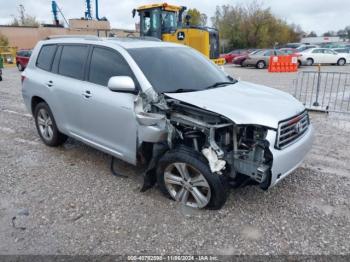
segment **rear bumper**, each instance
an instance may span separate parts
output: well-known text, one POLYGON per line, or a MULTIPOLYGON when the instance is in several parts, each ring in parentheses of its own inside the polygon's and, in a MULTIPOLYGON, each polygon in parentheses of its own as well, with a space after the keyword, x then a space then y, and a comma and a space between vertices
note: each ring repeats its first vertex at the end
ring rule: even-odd
POLYGON ((310 123, 310 125, 307 132, 300 138, 295 142, 289 146, 281 150, 279 150, 274 147, 276 139, 276 132, 271 130, 268 132, 267 139, 270 143, 270 150, 273 156, 273 164, 271 170, 271 182, 269 188, 273 187, 275 185, 299 167, 305 158, 307 154, 311 149, 314 138, 314 134, 313 127, 310 123))

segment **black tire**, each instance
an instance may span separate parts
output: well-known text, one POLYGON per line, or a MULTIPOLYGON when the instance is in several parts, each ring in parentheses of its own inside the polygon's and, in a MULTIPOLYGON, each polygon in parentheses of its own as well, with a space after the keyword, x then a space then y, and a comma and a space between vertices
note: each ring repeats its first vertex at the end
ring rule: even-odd
POLYGON ((306 61, 306 63, 308 66, 312 66, 314 64, 314 60, 312 58, 308 58, 306 61))
POLYGON ((256 68, 259 69, 263 69, 267 66, 266 65, 265 61, 261 60, 256 63, 256 68))
POLYGON ((24 71, 24 67, 19 63, 17 63, 17 67, 20 72, 24 71))
POLYGON ((3 80, 1 74, 0 77, 0 81, 2 81, 3 80))
POLYGON ((199 171, 205 178, 210 187, 211 192, 211 196, 208 204, 204 208, 215 210, 220 209, 225 203, 227 199, 227 189, 223 184, 221 179, 219 175, 212 173, 210 169, 207 161, 203 155, 189 148, 183 147, 179 147, 179 148, 171 150, 164 154, 164 156, 159 160, 157 168, 157 182, 161 191, 167 196, 171 198, 170 194, 165 184, 164 179, 164 172, 168 166, 174 163, 185 163, 190 165, 199 171))
POLYGON ((300 60, 298 60, 298 67, 299 69, 302 65, 302 64, 300 60))
POLYGON ((344 66, 346 64, 346 60, 344 58, 340 58, 337 62, 337 65, 340 66, 344 66))
POLYGON ((36 106, 34 110, 34 117, 37 130, 40 137, 43 142, 48 146, 54 147, 58 146, 62 144, 66 141, 68 137, 65 135, 59 132, 55 120, 51 111, 48 105, 44 102, 39 102, 36 106), (40 130, 39 125, 39 111, 40 113, 42 109, 43 110, 46 111, 50 118, 52 123, 50 126, 52 129, 52 134, 51 138, 45 138, 45 137, 40 130))

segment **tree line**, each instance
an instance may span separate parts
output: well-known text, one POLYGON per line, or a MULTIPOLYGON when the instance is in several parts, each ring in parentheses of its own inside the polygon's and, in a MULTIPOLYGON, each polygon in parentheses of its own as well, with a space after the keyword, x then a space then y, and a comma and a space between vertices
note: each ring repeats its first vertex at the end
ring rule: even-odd
MULTIPOLYGON (((340 37, 342 39, 350 41, 350 25, 348 26, 347 26, 343 29, 336 31, 328 31, 322 34, 323 37, 340 37)), ((311 33, 306 36, 308 37, 317 37, 317 36, 316 32, 312 31, 313 32, 309 32, 311 33)))
MULTIPOLYGON (((256 0, 247 5, 227 5, 217 6, 214 16, 211 19, 213 26, 219 30, 222 45, 225 45, 225 49, 242 48, 265 48, 274 46, 276 44, 284 44, 290 42, 298 42, 302 36, 303 31, 299 25, 289 24, 285 21, 277 17, 271 12, 270 8, 264 8, 262 4, 258 3, 256 0)), ((190 9, 187 13, 191 15, 191 25, 204 25, 201 18, 203 15, 195 9, 190 9)))

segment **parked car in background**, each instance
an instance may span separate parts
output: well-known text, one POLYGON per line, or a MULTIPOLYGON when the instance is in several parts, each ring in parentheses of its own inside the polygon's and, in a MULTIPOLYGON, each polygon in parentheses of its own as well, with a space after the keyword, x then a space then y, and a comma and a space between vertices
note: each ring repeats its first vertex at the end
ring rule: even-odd
POLYGON ((302 45, 296 48, 297 52, 302 52, 308 49, 316 48, 320 47, 317 45, 302 45))
POLYGON ((284 47, 281 48, 290 48, 295 49, 303 45, 306 45, 302 43, 288 43, 282 46, 284 47))
POLYGON ((346 48, 333 48, 332 50, 338 53, 346 53, 350 54, 350 47, 346 48))
POLYGON ((334 51, 340 54, 344 54, 342 55, 346 56, 346 62, 349 63, 350 63, 350 47, 348 48, 337 48, 331 49, 334 51))
POLYGON ((246 60, 249 55, 252 55, 257 53, 261 51, 261 49, 257 49, 255 50, 251 50, 250 52, 248 51, 247 53, 237 56, 233 59, 232 63, 236 65, 240 65, 243 66, 243 62, 246 60))
POLYGON ((16 53, 16 64, 19 71, 23 71, 26 67, 29 61, 32 51, 33 50, 21 50, 16 53))
POLYGON ((267 50, 262 50, 253 54, 249 54, 245 60, 243 61, 242 66, 254 66, 259 69, 262 69, 268 66, 269 64, 270 56, 279 56, 283 55, 283 53, 277 50, 271 49, 265 49, 267 50))
POLYGON ((298 50, 294 48, 282 48, 280 49, 279 50, 279 51, 286 55, 293 55, 297 56, 298 52, 298 50))
POLYGON ((247 52, 247 50, 243 49, 236 49, 238 50, 234 50, 228 53, 220 55, 221 58, 225 58, 227 64, 228 63, 232 63, 232 62, 234 58, 243 54, 246 54, 247 52))
POLYGON ((323 43, 325 44, 322 44, 318 47, 324 48, 328 48, 332 49, 337 48, 342 48, 346 46, 342 43, 323 43))
POLYGON ((299 55, 298 60, 299 65, 306 65, 310 66, 314 64, 336 64, 342 66, 346 64, 347 62, 347 55, 340 53, 338 53, 330 49, 324 48, 313 48, 304 51, 300 53, 300 57, 299 55))

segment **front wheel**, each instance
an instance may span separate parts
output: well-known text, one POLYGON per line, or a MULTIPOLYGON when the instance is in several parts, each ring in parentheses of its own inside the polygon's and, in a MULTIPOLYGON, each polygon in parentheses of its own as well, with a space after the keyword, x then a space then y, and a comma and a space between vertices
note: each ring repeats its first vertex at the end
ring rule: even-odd
POLYGON ((180 202, 185 205, 194 208, 199 208, 220 209, 226 201, 226 191, 220 179, 219 175, 212 173, 205 158, 199 153, 187 148, 179 148, 168 152, 159 160, 157 171, 157 181, 160 188, 163 193, 169 196, 176 201, 180 202))
POLYGON ((346 60, 342 58, 341 58, 337 61, 337 65, 340 66, 344 66, 346 64, 346 60))

